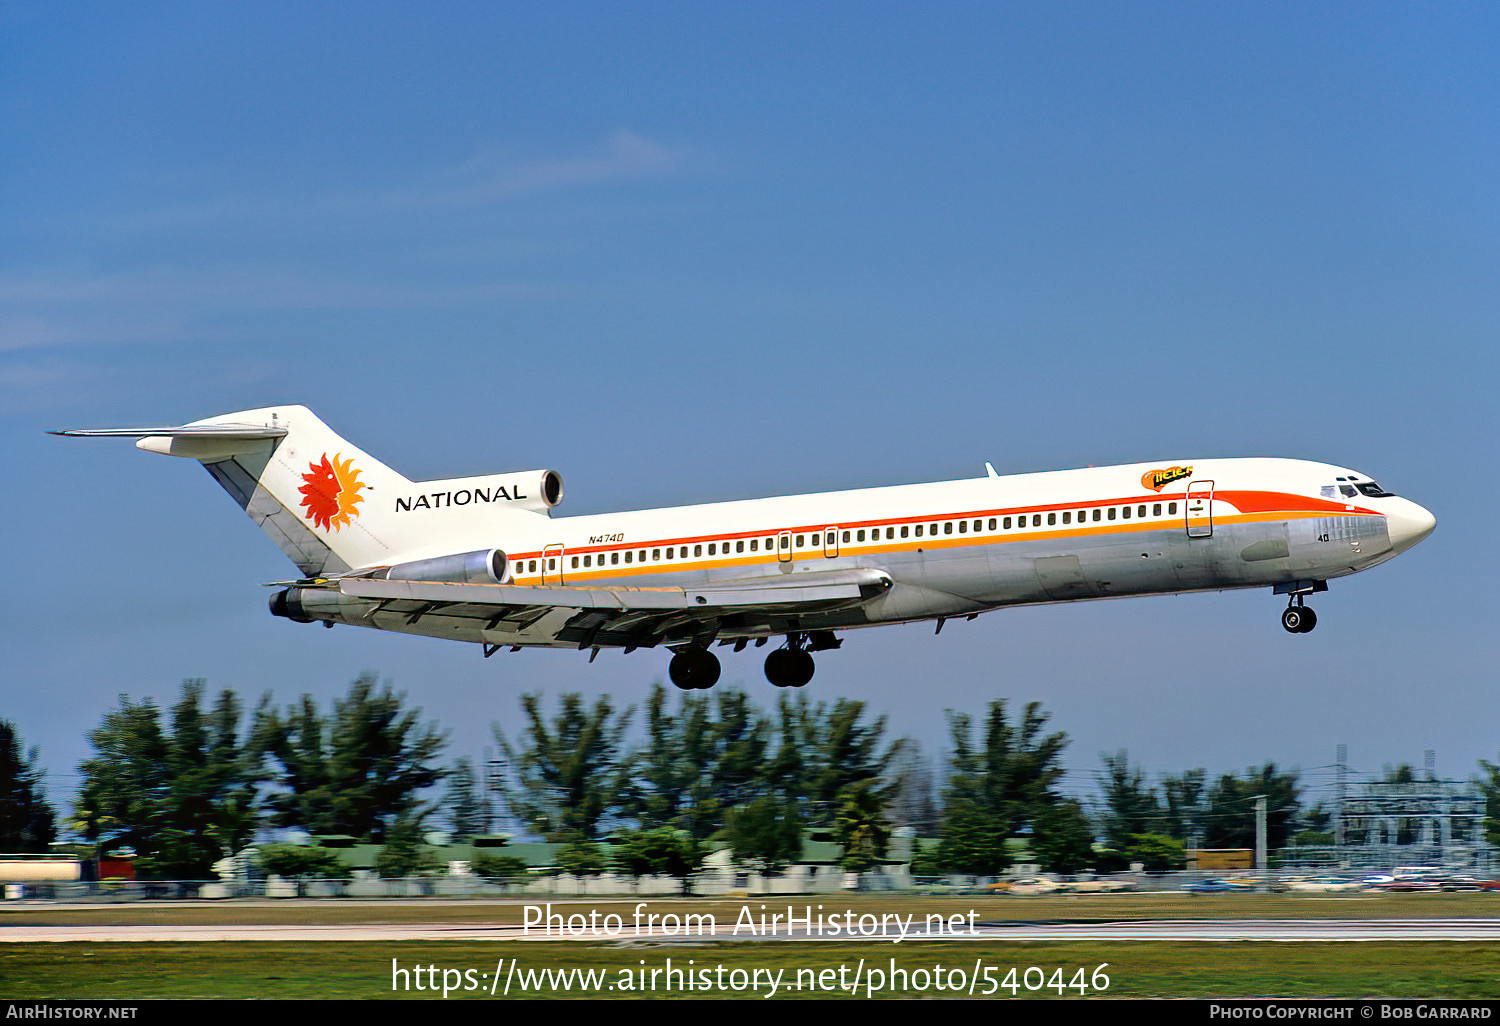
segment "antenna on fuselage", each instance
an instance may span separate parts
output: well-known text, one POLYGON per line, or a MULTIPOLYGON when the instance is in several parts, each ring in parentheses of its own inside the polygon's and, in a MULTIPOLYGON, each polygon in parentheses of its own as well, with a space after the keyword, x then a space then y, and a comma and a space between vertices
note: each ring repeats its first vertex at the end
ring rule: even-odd
POLYGON ((986 472, 988 478, 998 478, 999 476, 991 462, 986 461, 984 465, 986 472))

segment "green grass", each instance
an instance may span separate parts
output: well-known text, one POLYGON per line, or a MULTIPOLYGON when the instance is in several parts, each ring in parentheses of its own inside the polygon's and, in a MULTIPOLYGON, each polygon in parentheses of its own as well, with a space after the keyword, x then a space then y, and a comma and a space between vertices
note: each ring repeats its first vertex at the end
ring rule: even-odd
MULTIPOLYGON (((392 993, 392 958, 408 970, 420 965, 461 971, 472 970, 480 991, 455 990, 447 1000, 489 998, 487 977, 501 960, 527 970, 574 968, 604 970, 606 982, 618 985, 623 973, 672 967, 702 970, 784 971, 781 997, 849 997, 848 992, 818 993, 789 987, 801 970, 804 980, 843 966, 848 980, 862 958, 867 969, 890 970, 890 959, 910 973, 940 965, 972 974, 976 961, 995 968, 994 981, 1002 983, 1009 968, 1042 967, 1050 979, 1059 966, 1066 981, 1108 962, 1106 997, 1500 998, 1500 945, 1483 943, 951 943, 744 943, 697 945, 493 942, 213 943, 184 944, 71 942, 0 944, 0 993, 10 999, 262 998, 408 998, 442 1000, 431 988, 392 993)), ((755 992, 657 991, 636 994, 613 989, 564 991, 554 987, 520 993, 513 978, 511 997, 608 996, 750 996, 755 992)), ((951 992, 913 986, 878 992, 885 996, 952 996, 951 992)), ((1055 990, 1028 990, 1022 985, 1019 997, 1056 997, 1055 990)))

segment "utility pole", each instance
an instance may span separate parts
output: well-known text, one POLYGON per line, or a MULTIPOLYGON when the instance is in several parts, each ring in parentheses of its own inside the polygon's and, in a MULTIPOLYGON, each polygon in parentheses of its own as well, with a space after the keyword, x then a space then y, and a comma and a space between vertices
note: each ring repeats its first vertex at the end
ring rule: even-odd
POLYGON ((1256 834, 1256 866, 1258 873, 1265 875, 1268 871, 1267 830, 1267 795, 1255 796, 1256 834))

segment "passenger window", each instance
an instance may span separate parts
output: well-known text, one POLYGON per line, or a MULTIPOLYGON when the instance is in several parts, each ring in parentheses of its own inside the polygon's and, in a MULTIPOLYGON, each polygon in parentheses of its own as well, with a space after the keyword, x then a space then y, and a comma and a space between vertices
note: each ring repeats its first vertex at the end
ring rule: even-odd
POLYGON ((658 561, 661 559, 660 549, 653 549, 652 552, 651 558, 653 562, 658 561))
POLYGON ((556 568, 556 562, 555 558, 547 558, 547 569, 551 570, 556 568))
POLYGON ((944 533, 951 535, 953 532, 953 522, 944 522, 943 527, 944 533))
POLYGON ((938 526, 935 522, 929 526, 929 533, 935 536, 938 532, 938 526))
POLYGON ((968 521, 960 521, 958 527, 960 533, 967 533, 968 525, 968 521))
POLYGON ((572 568, 579 568, 579 557, 573 556, 571 559, 571 564, 572 568))
POLYGON ((637 557, 638 561, 642 563, 646 562, 646 550, 640 550, 637 557))
POLYGON ((675 549, 670 547, 665 550, 665 558, 668 560, 673 560, 675 557, 675 549))
POLYGON ((1132 510, 1128 506, 1123 508, 1122 513, 1123 519, 1130 519, 1132 510))
POLYGON ((611 565, 618 565, 620 560, 620 554, 617 552, 613 552, 610 557, 611 565))
POLYGON ((679 549, 679 558, 687 558, 688 554, 688 550, 687 546, 681 546, 679 549))
POLYGON ((856 540, 859 542, 863 542, 867 539, 865 537, 866 533, 865 530, 859 530, 856 534, 856 540))
POLYGON ((1034 514, 1032 521, 1032 526, 1037 527, 1041 526, 1041 514, 1034 514))
POLYGON ((1153 504, 1152 516, 1160 516, 1162 512, 1162 507, 1160 503, 1153 504))
POLYGON ((1111 521, 1117 519, 1117 508, 1111 506, 1108 510, 1107 519, 1111 521))
POLYGON ((1168 512, 1169 515, 1175 515, 1177 512, 1177 503, 1175 502, 1169 503, 1168 512))
POLYGON ((1092 520, 1095 522, 1100 522, 1102 515, 1102 511, 1098 508, 1094 508, 1092 515, 1092 520))
MULTIPOLYGON (((907 525, 903 525, 900 529, 900 538, 907 538, 909 529, 907 525)), ((889 530, 895 530, 893 528, 889 530)))
POLYGON ((1057 517, 1055 513, 1050 513, 1046 516, 1048 517, 1047 522, 1049 526, 1055 526, 1057 521, 1057 517))
MULTIPOLYGON (((895 527, 890 527, 886 529, 886 536, 887 540, 894 540, 896 529, 895 527)), ((901 536, 906 537, 906 530, 904 526, 901 530, 901 536)))
POLYGON ((1062 521, 1065 525, 1071 523, 1071 511, 1065 511, 1062 515, 1062 521))
POLYGON ((710 543, 708 547, 708 555, 716 555, 716 543, 710 543))
POLYGON ((743 553, 745 550, 745 542, 742 540, 736 542, 736 553, 743 553))
POLYGON ((750 551, 754 552, 758 551, 758 539, 751 539, 749 545, 750 551))
POLYGON ((698 544, 693 547, 693 555, 697 557, 702 555, 702 545, 698 544))
POLYGON ((924 525, 919 524, 915 526, 915 537, 922 537, 924 528, 924 525))
POLYGON ((1004 517, 1002 523, 1003 530, 1012 530, 1012 517, 1004 517))
POLYGON ((989 518, 988 523, 988 530, 993 532, 997 530, 997 522, 996 518, 989 518))
POLYGON ((633 553, 628 551, 624 554, 625 558, 625 562, 628 564, 633 561, 633 553))
POLYGON ((842 531, 842 543, 849 543, 851 539, 851 532, 847 531, 842 531))
POLYGON ((975 532, 981 531, 982 527, 982 520, 974 520, 972 525, 975 532))
POLYGON ((804 536, 800 535, 796 535, 794 541, 795 543, 795 547, 800 548, 804 547, 804 536))

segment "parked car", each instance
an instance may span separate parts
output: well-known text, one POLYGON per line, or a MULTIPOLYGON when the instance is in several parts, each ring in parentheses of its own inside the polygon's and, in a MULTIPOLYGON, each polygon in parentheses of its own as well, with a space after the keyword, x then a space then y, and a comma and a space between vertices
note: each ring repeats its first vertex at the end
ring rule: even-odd
POLYGON ((1289 891, 1303 893, 1336 893, 1355 892, 1364 890, 1366 886, 1363 882, 1339 876, 1328 875, 1293 881, 1286 884, 1289 891))
POLYGON ((1246 888, 1230 881, 1219 878, 1210 878, 1185 885, 1181 888, 1185 893, 1196 894, 1243 892, 1246 888))

